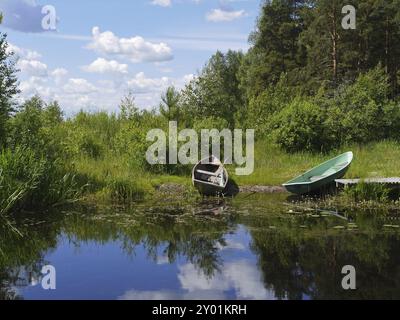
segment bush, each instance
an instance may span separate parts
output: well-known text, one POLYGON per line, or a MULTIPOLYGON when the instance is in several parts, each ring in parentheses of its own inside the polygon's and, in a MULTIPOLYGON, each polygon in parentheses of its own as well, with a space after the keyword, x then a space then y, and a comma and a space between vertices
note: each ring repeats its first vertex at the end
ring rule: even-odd
POLYGON ((279 82, 275 86, 271 86, 266 89, 260 94, 250 99, 245 118, 246 118, 245 125, 248 128, 256 129, 257 136, 267 136, 270 132, 271 121, 276 113, 278 113, 284 109, 292 100, 296 96, 295 90, 288 85, 286 76, 282 75, 279 82))
POLYGON ((90 136, 86 135, 81 138, 78 144, 78 147, 79 153, 90 157, 94 159, 98 159, 102 157, 103 155, 103 149, 100 143, 96 142, 95 139, 90 136))
POLYGON ((273 137, 276 143, 286 151, 292 152, 304 150, 313 151, 320 151, 327 147, 324 132, 324 124, 325 116, 323 110, 313 102, 297 98, 277 115, 274 118, 272 122, 273 132, 273 137))
POLYGON ((205 129, 207 130, 216 129, 220 131, 224 129, 228 129, 230 127, 229 126, 228 122, 224 119, 217 117, 208 117, 204 118, 195 120, 193 128, 196 130, 200 138, 201 130, 205 129))
POLYGON ((332 138, 340 144, 365 143, 372 141, 376 141, 387 138, 393 138, 393 133, 397 134, 399 123, 393 119, 400 119, 400 111, 391 104, 388 99, 389 91, 388 78, 384 71, 380 66, 365 74, 361 74, 353 84, 343 86, 338 89, 335 97, 326 101, 327 109, 327 116, 326 127, 329 131, 332 138))

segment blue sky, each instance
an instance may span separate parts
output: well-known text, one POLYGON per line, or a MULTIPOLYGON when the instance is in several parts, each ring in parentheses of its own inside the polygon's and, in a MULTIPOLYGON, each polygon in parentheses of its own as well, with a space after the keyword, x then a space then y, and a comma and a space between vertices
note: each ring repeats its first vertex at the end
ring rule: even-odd
POLYGON ((11 48, 19 57, 21 100, 38 93, 47 101, 57 99, 67 115, 72 115, 81 109, 94 111, 98 110, 117 111, 119 102, 122 96, 130 90, 134 93, 138 105, 142 108, 150 108, 157 105, 160 99, 160 95, 167 86, 174 85, 179 88, 192 79, 216 50, 226 51, 230 49, 247 51, 248 45, 248 35, 254 28, 261 0, 137 0, 133 1, 123 0, 108 1, 104 0, 0 0, 0 9, 4 16, 1 31, 7 33, 11 48), (48 17, 49 10, 42 13, 42 8, 47 5, 53 6, 56 14, 56 30, 45 30, 42 26, 42 19, 48 17))

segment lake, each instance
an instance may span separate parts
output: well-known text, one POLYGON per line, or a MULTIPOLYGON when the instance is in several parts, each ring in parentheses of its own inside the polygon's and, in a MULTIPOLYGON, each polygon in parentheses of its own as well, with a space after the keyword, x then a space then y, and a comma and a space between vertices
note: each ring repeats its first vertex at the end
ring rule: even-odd
POLYGON ((374 212, 318 207, 311 204, 291 203, 285 194, 273 195, 241 195, 235 199, 208 199, 189 202, 176 202, 167 199, 133 205, 128 208, 120 206, 81 206, 45 213, 21 214, 12 222, 0 219, 0 299, 269 299, 400 299, 400 215, 395 212, 374 212), (342 286, 342 267, 352 265, 356 272, 356 290, 344 290, 342 286), (56 290, 45 290, 42 284, 44 277, 40 270, 49 264, 55 268, 56 290))

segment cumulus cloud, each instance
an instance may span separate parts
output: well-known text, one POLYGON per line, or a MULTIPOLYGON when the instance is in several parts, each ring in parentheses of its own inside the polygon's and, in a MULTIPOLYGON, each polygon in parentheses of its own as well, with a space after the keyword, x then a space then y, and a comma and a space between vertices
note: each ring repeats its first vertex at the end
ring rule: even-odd
POLYGON ((84 66, 83 69, 84 70, 88 72, 95 73, 105 74, 106 73, 118 73, 127 74, 128 72, 128 65, 126 64, 121 64, 114 60, 107 60, 103 58, 98 58, 88 66, 84 66))
POLYGON ((167 77, 155 78, 149 78, 145 76, 144 72, 140 72, 132 79, 130 79, 127 83, 129 88, 136 92, 144 93, 148 92, 161 90, 172 84, 171 80, 167 77))
POLYGON ((99 53, 108 56, 115 56, 121 58, 127 59, 134 63, 145 62, 155 62, 168 61, 173 59, 172 50, 168 45, 162 42, 158 43, 153 43, 145 40, 139 36, 128 38, 120 38, 110 31, 101 32, 99 27, 94 27, 92 30, 92 40, 88 47, 90 49, 94 50, 99 53))
POLYGON ((86 79, 78 78, 72 78, 68 80, 68 81, 64 86, 63 88, 66 93, 71 94, 87 94, 96 92, 96 87, 88 81, 86 79))
POLYGON ((66 69, 62 68, 58 68, 54 69, 51 73, 52 76, 57 77, 65 77, 68 73, 68 71, 66 69))
POLYGON ((136 93, 141 93, 156 92, 158 93, 166 89, 167 87, 172 85, 178 88, 182 88, 193 79, 194 79, 194 75, 192 74, 185 75, 181 78, 168 78, 170 77, 153 78, 147 77, 144 72, 140 72, 135 75, 135 77, 127 81, 128 87, 136 93))
POLYGON ((212 10, 206 14, 206 18, 208 21, 215 22, 226 22, 235 20, 243 17, 247 15, 246 14, 245 10, 234 11, 219 9, 214 9, 212 10))
POLYGON ((172 5, 171 0, 153 0, 151 3, 151 4, 164 7, 168 7, 172 5))
POLYGON ((47 81, 44 77, 39 77, 31 76, 26 80, 22 81, 19 86, 19 87, 22 91, 27 97, 35 95, 42 92, 50 92, 49 88, 46 87, 46 83, 47 81))
POLYGON ((21 59, 18 62, 17 66, 20 70, 28 75, 32 76, 43 77, 47 77, 48 73, 48 70, 47 65, 37 60, 33 60, 21 59))
POLYGON ((21 48, 13 44, 10 43, 8 44, 7 53, 13 53, 19 58, 30 60, 37 60, 41 58, 41 54, 33 50, 21 48))
POLYGON ((51 76, 54 80, 57 85, 60 85, 68 74, 68 72, 66 69, 62 68, 55 68, 50 74, 51 76))
POLYGON ((42 12, 43 6, 38 4, 36 0, 2 0, 0 3, 0 11, 3 12, 3 25, 8 28, 19 31, 24 32, 37 33, 46 31, 42 27, 42 19, 46 16, 42 12))

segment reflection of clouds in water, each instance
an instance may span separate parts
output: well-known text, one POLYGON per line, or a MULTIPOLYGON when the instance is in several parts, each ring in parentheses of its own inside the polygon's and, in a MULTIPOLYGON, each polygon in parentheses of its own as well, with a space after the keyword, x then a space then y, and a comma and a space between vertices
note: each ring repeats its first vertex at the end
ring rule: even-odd
POLYGON ((230 262, 225 264, 222 272, 209 279, 197 270, 194 265, 189 263, 179 266, 179 272, 178 276, 183 292, 179 292, 171 290, 147 291, 130 290, 123 294, 119 299, 128 300, 142 300, 146 299, 151 300, 196 299, 201 299, 218 300, 227 299, 226 291, 233 290, 237 299, 248 299, 265 300, 276 299, 273 291, 265 289, 261 280, 261 275, 256 266, 245 260, 234 262, 230 262))
POLYGON ((182 285, 182 288, 187 290, 190 292, 200 290, 208 290, 227 291, 233 288, 238 299, 275 299, 275 296, 273 292, 265 289, 261 280, 261 275, 256 266, 245 260, 242 260, 237 262, 231 262, 225 264, 221 273, 216 274, 213 278, 209 279, 205 276, 199 273, 192 264, 187 264, 181 267, 180 268, 180 273, 178 277, 182 285))
POLYGON ((169 264, 169 260, 168 256, 158 256, 157 258, 157 262, 156 262, 158 265, 169 264))

